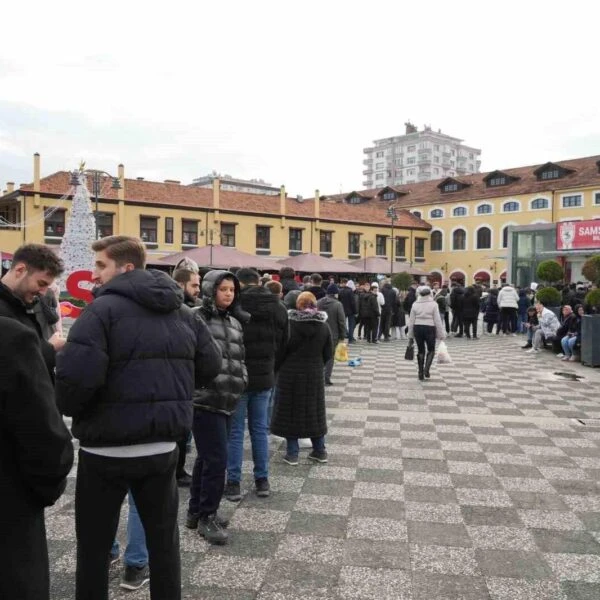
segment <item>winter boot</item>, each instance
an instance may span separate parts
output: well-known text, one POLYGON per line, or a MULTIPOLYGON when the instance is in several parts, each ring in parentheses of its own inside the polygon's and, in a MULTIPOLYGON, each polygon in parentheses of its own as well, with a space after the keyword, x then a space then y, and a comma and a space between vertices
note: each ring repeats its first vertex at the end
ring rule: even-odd
POLYGON ((425 358, 423 354, 418 354, 417 356, 418 368, 418 379, 421 381, 425 380, 424 379, 424 358, 425 358))
POLYGON ((424 374, 424 378, 429 379, 430 377, 430 368, 433 361, 434 356, 434 352, 428 352, 425 359, 424 374))

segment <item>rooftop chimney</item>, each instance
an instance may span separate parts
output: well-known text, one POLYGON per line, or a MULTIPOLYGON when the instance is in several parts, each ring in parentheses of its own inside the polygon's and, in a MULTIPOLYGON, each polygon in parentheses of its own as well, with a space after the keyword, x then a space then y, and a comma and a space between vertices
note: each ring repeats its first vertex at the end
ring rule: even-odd
POLYGON ((135 178, 139 181, 144 181, 144 177, 137 177, 135 178))
POLYGON ((13 182, 7 182, 6 187, 7 188, 6 191, 7 193, 11 193, 13 192, 15 187, 15 183, 13 182))
POLYGON ((124 166, 122 163, 118 165, 118 176, 120 183, 121 187, 118 191, 118 196, 119 200, 125 200, 125 173, 124 166))

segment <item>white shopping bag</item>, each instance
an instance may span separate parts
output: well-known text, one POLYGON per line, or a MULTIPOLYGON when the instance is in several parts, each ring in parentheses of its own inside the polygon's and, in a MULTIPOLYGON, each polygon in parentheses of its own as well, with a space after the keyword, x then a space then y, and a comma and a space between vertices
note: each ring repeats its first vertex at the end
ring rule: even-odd
POLYGON ((442 339, 439 343, 437 350, 437 364, 447 364, 452 362, 446 343, 442 339))

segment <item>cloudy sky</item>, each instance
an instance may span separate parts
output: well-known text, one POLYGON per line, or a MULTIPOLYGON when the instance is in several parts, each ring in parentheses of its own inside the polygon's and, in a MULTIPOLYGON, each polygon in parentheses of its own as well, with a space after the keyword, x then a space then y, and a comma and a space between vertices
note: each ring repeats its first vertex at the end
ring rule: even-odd
POLYGON ((214 170, 244 178, 262 178, 276 185, 285 184, 291 194, 333 193, 362 187, 362 150, 375 139, 403 133, 408 118, 422 130, 424 123, 482 149, 482 171, 600 153, 600 79, 598 75, 598 3, 526 0, 497 2, 430 0, 426 2, 327 0, 294 2, 257 0, 143 2, 42 2, 36 0, 4 5, 0 79, 0 185, 32 181, 32 153, 42 154, 42 175, 76 167, 83 157, 89 166, 115 173, 119 161, 125 164, 126 176, 189 181, 214 170))

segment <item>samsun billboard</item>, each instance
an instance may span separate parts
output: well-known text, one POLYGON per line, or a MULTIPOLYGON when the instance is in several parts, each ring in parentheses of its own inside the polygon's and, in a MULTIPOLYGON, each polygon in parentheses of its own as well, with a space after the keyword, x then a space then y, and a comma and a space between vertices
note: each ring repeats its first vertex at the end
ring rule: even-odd
POLYGON ((585 221, 571 221, 561 222, 557 224, 557 250, 596 249, 600 248, 600 220, 589 220, 585 221))

